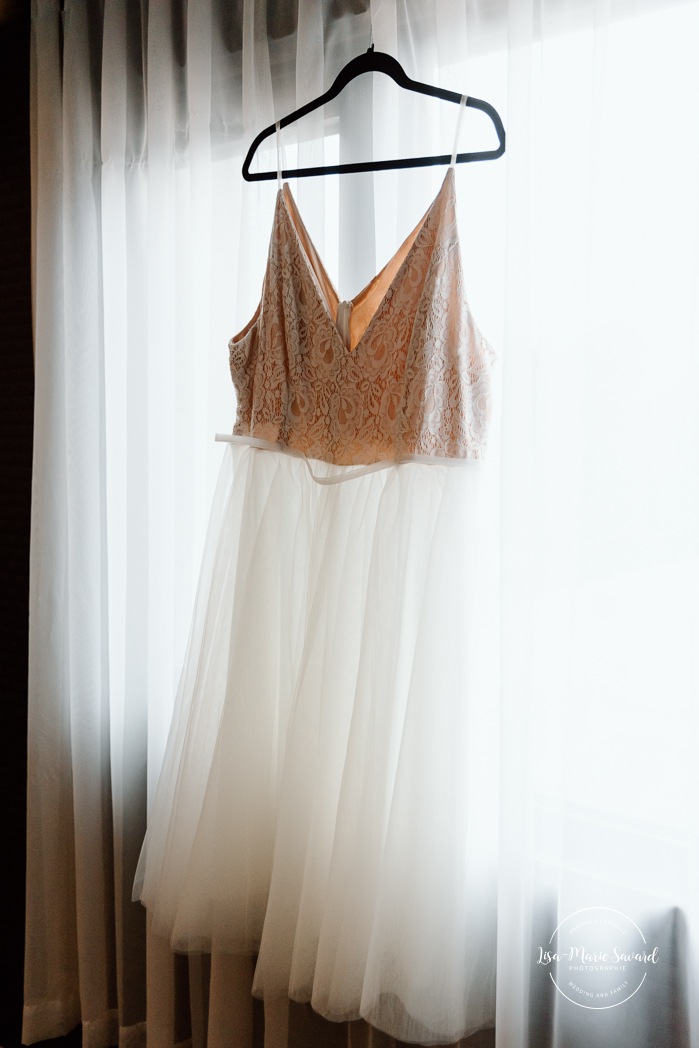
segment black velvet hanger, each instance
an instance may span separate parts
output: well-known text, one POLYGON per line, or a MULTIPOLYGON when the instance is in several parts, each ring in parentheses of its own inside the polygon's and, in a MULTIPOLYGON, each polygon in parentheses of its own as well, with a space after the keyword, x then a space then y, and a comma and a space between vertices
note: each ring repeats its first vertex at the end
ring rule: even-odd
MULTIPOLYGON (((376 52, 372 43, 365 54, 351 60, 340 72, 329 89, 318 97, 280 120, 280 128, 285 127, 335 98, 349 82, 365 72, 378 71, 388 74, 401 88, 460 104, 462 96, 457 93, 410 79, 398 61, 387 53, 376 52)), ((281 173, 284 178, 360 172, 428 166, 451 163, 451 155, 445 155, 341 164, 307 168, 286 169, 281 173)), ((500 116, 491 103, 469 96, 466 105, 483 111, 493 120, 499 139, 499 146, 495 150, 456 154, 456 163, 496 159, 505 152, 505 133, 500 116)), ((275 133, 276 127, 272 124, 257 135, 246 155, 242 170, 243 177, 248 181, 270 180, 277 177, 277 171, 250 172, 250 164, 257 149, 264 140, 275 133)))

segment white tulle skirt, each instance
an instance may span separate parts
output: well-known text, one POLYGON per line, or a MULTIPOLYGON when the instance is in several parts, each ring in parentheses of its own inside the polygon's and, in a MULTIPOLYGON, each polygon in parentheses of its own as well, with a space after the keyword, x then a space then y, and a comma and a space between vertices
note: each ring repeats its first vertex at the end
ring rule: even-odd
MULTIPOLYGON (((323 484, 313 478, 307 461, 279 451, 232 443, 227 445, 211 515, 189 642, 158 786, 132 892, 151 912, 153 929, 181 952, 233 951, 258 953, 253 992, 258 996, 289 995, 332 1020, 363 1019, 402 1040, 421 1043, 448 1042, 494 1023, 496 907, 496 714, 487 594, 492 585, 481 556, 484 523, 480 503, 483 462, 449 465, 409 462, 323 484)), ((315 461, 316 478, 333 479, 352 470, 315 461)))

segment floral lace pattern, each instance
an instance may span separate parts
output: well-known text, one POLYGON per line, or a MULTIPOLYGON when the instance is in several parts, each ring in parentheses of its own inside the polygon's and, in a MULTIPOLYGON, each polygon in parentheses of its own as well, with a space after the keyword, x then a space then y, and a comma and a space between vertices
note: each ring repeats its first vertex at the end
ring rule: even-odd
POLYGON ((491 409, 490 369, 497 356, 474 323, 465 296, 456 220, 453 168, 448 169, 441 187, 378 306, 353 349, 347 347, 330 312, 317 271, 312 264, 281 190, 278 194, 261 302, 250 324, 229 343, 230 367, 239 405, 233 434, 260 438, 293 448, 312 458, 343 465, 366 464, 410 454, 455 458, 483 458, 491 409))

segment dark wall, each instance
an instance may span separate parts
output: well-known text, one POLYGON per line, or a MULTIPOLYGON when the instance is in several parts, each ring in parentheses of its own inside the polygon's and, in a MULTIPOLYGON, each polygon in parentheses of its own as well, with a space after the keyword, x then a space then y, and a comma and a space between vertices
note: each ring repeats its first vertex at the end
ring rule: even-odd
POLYGON ((19 5, 1 5, 0 10, 0 341, 0 416, 2 428, 0 439, 0 555, 2 559, 0 646, 2 653, 0 716, 0 894, 2 941, 0 952, 0 1045, 11 1048, 20 1043, 22 1003, 24 915, 27 679, 28 576, 30 491, 33 412, 33 372, 30 271, 29 47, 29 16, 19 5))
POLYGON ((29 523, 33 410, 33 371, 30 266, 29 51, 29 17, 22 12, 0 22, 0 196, 0 386, 2 435, 0 441, 0 552, 2 566, 0 641, 2 649, 2 700, 0 704, 0 796, 1 894, 3 941, 0 951, 0 1045, 10 1048, 20 1043, 22 1002, 24 916, 28 594, 29 523))

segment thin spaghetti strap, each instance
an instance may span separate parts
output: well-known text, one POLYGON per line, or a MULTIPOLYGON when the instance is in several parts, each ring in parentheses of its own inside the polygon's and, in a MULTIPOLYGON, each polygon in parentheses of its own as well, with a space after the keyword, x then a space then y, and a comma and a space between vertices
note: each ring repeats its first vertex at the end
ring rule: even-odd
POLYGON ((282 186, 281 148, 280 145, 280 122, 278 119, 275 123, 276 133, 277 163, 277 170, 278 190, 281 190, 282 186))
POLYGON ((461 122, 468 97, 467 95, 462 95, 457 119, 452 154, 450 163, 450 167, 454 167, 456 163, 458 140, 461 122))

